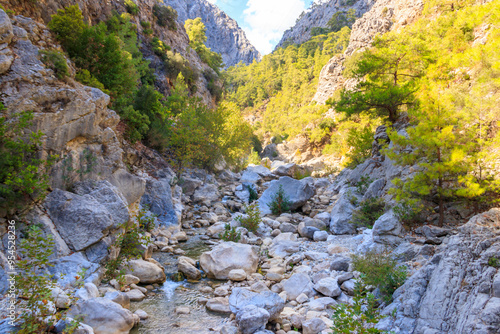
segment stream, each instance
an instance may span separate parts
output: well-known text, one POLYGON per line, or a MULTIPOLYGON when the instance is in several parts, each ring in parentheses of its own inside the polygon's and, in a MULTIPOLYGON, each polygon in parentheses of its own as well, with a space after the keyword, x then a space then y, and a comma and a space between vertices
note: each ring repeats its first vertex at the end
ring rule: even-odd
MULTIPOLYGON (((181 334, 194 334, 213 333, 212 329, 219 328, 228 320, 227 316, 207 311, 204 305, 198 303, 199 298, 211 298, 210 294, 199 290, 206 286, 215 287, 223 282, 204 278, 198 282, 189 282, 185 280, 177 283, 173 278, 177 273, 177 255, 157 252, 152 256, 164 266, 167 277, 167 281, 156 290, 154 296, 150 296, 140 302, 131 303, 131 311, 135 312, 139 308, 148 313, 149 318, 141 323, 130 332, 131 334, 148 333, 181 334), (180 306, 186 306, 190 308, 190 314, 176 314, 175 309, 180 306)), ((200 255, 204 252, 210 250, 210 246, 205 243, 200 237, 205 232, 201 229, 195 230, 198 234, 191 236, 185 243, 180 243, 179 247, 185 251, 185 256, 198 260, 200 255)))

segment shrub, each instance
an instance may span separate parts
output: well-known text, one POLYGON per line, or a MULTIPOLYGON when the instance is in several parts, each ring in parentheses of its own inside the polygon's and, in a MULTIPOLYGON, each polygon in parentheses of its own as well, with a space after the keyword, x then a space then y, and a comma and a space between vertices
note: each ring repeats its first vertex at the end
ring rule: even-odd
POLYGON ((302 171, 301 169, 297 168, 293 173, 293 178, 299 180, 301 180, 307 177, 310 177, 312 172, 306 169, 302 171))
POLYGON ((378 333, 384 333, 386 332, 375 328, 375 326, 379 321, 385 317, 380 314, 377 308, 377 301, 372 293, 369 293, 361 282, 356 281, 354 291, 353 303, 340 303, 334 307, 334 313, 332 318, 334 326, 330 328, 333 330, 333 334, 346 334, 355 333, 359 334, 378 333))
POLYGON ((250 164, 259 165, 261 161, 261 159, 258 153, 252 148, 250 153, 247 159, 247 163, 250 164))
POLYGON ((245 185, 245 186, 249 193, 249 203, 251 203, 256 200, 258 200, 258 194, 255 189, 252 185, 245 185))
POLYGON ((365 254, 360 255, 354 254, 352 258, 353 269, 363 274, 362 279, 365 284, 374 286, 380 289, 381 294, 386 302, 391 302, 394 291, 402 285, 406 279, 407 275, 407 269, 403 266, 398 266, 396 260, 387 252, 382 253, 368 252, 365 254))
MULTIPOLYGON (((41 143, 42 131, 34 132, 28 131, 27 136, 23 138, 22 136, 30 125, 33 118, 33 112, 27 110, 9 118, 0 115, 0 207, 22 206, 28 202, 40 199, 48 186, 48 174, 46 171, 52 164, 55 157, 50 155, 47 160, 37 158, 41 143)), ((4 109, 0 102, 0 111, 4 109)))
POLYGON ((368 198, 359 202, 359 207, 354 211, 350 222, 358 226, 365 226, 369 228, 372 228, 375 221, 384 213, 385 209, 385 202, 383 198, 368 198))
POLYGON ((61 42, 61 44, 66 50, 75 43, 87 26, 84 22, 84 18, 82 13, 77 4, 62 9, 58 9, 57 14, 52 15, 51 21, 48 24, 49 29, 55 34, 57 39, 61 42))
POLYGON ((290 210, 290 202, 288 197, 285 193, 283 188, 280 184, 278 191, 272 197, 271 202, 269 205, 269 207, 272 213, 276 215, 279 215, 290 210))
MULTIPOLYGON (((25 310, 19 315, 20 323, 20 330, 17 332, 21 334, 40 333, 45 333, 54 323, 54 321, 62 317, 61 313, 52 314, 51 309, 54 302, 51 291, 56 285, 52 276, 46 269, 53 266, 49 260, 53 253, 54 242, 51 235, 45 236, 41 229, 37 226, 30 226, 25 233, 25 237, 19 244, 19 249, 22 259, 17 262, 17 274, 15 277, 19 298, 21 301, 20 306, 25 310)), ((65 333, 71 334, 79 325, 79 321, 73 320, 70 328, 66 329, 65 333)))
POLYGON ((245 211, 247 216, 239 216, 234 219, 241 223, 241 225, 249 231, 252 232, 256 232, 259 226, 259 225, 262 221, 259 208, 257 203, 255 203, 245 206, 245 211))
POLYGON ((137 4, 136 4, 131 0, 124 0, 127 12, 133 15, 137 15, 139 12, 139 8, 137 4))
POLYGON ((361 129, 353 128, 349 130, 347 137, 347 145, 351 147, 350 151, 346 153, 346 158, 348 158, 346 165, 350 168, 353 168, 365 161, 371 155, 372 145, 374 133, 369 126, 367 126, 361 129))
POLYGON ((85 69, 80 69, 82 70, 78 70, 75 76, 75 79, 81 83, 85 85, 100 89, 101 90, 107 94, 109 94, 109 90, 106 89, 103 84, 92 75, 89 71, 85 69))
POLYGON ((488 259, 488 265, 495 268, 500 268, 500 262, 499 258, 498 258, 494 256, 493 256, 488 259))
POLYGON ((41 57, 42 62, 47 66, 53 70, 55 74, 58 79, 62 79, 67 76, 69 76, 69 72, 65 57, 63 53, 59 51, 51 49, 50 49, 40 51, 41 57))
POLYGON ((410 226, 422 223, 421 213, 423 209, 423 205, 419 204, 419 200, 409 198, 399 201, 397 205, 393 207, 393 211, 395 215, 400 221, 406 225, 410 226))
POLYGON ((158 25, 163 26, 161 27, 166 27, 170 30, 176 30, 176 25, 177 15, 178 15, 175 9, 174 9, 170 6, 164 6, 157 4, 155 4, 153 8, 153 13, 155 17, 156 15, 158 25))
POLYGON ((368 176, 361 176, 359 181, 354 184, 354 187, 355 185, 357 191, 360 195, 364 195, 367 190, 369 186, 372 182, 372 179, 368 176))
POLYGON ((239 242, 239 241, 241 238, 241 232, 236 230, 236 228, 235 227, 231 227, 229 223, 228 223, 226 224, 225 225, 225 229, 224 233, 220 233, 219 237, 224 241, 228 242, 230 241, 235 242, 239 242))

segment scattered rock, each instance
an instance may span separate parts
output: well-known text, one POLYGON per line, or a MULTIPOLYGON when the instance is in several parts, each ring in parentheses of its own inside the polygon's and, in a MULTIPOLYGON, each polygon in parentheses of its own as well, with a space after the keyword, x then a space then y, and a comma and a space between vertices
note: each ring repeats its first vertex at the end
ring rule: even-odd
POLYGON ((228 275, 231 270, 238 269, 242 269, 248 275, 256 272, 258 263, 258 255, 252 246, 233 242, 225 242, 218 245, 209 252, 203 253, 200 257, 200 265, 210 278, 211 277, 218 279, 229 279, 228 275))
POLYGON ((140 279, 140 283, 145 284, 162 283, 166 281, 166 276, 163 270, 159 267, 153 263, 140 259, 130 260, 127 266, 124 267, 126 273, 130 274, 139 278, 140 279))

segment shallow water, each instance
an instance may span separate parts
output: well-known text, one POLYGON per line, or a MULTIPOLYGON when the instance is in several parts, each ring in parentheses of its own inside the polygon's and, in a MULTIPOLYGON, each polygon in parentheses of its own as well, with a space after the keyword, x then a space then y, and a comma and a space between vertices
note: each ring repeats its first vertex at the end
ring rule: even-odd
MULTIPOLYGON (((147 333, 182 334, 194 334, 213 333, 213 329, 220 328, 229 318, 207 311, 204 305, 198 304, 198 298, 203 297, 209 298, 212 297, 199 291, 200 287, 208 285, 214 286, 221 282, 205 279, 197 283, 187 282, 186 280, 182 282, 175 282, 169 279, 160 288, 155 290, 156 295, 151 297, 147 297, 144 301, 131 303, 131 311, 133 312, 138 309, 142 309, 148 313, 149 319, 141 321, 140 325, 131 331, 132 334, 147 333), (176 315, 175 308, 179 306, 189 306, 191 313, 186 315, 176 315)), ((201 253, 210 249, 210 246, 205 244, 199 234, 192 237, 186 242, 179 246, 186 252, 185 256, 198 260, 201 253)), ((177 273, 177 257, 171 254, 161 253, 155 253, 154 258, 164 265, 167 277, 171 277, 177 273)))

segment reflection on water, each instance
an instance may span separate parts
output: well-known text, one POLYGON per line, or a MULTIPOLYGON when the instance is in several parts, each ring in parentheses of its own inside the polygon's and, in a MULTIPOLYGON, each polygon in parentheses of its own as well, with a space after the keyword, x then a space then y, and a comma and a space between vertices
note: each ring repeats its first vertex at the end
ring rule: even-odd
MULTIPOLYGON (((208 280, 203 280, 198 283, 193 283, 185 281, 181 282, 175 282, 171 280, 167 280, 160 288, 155 290, 156 295, 147 298, 141 302, 137 302, 131 303, 131 311, 133 312, 140 308, 149 314, 149 319, 141 321, 140 325, 131 331, 132 334, 160 333, 165 334, 196 334, 213 333, 213 329, 219 329, 229 318, 210 312, 206 311, 205 306, 198 303, 198 299, 202 297, 208 298, 213 297, 198 290, 203 286, 212 285, 216 282, 208 280), (179 306, 188 306, 190 309, 190 314, 184 315, 176 315, 175 308, 179 306)), ((185 255, 197 260, 202 252, 209 250, 209 247, 196 235, 191 238, 185 243, 181 245, 181 248, 186 251, 185 255)), ((161 253, 155 253, 154 258, 164 265, 167 277, 172 277, 177 271, 177 257, 171 254, 161 253)))

